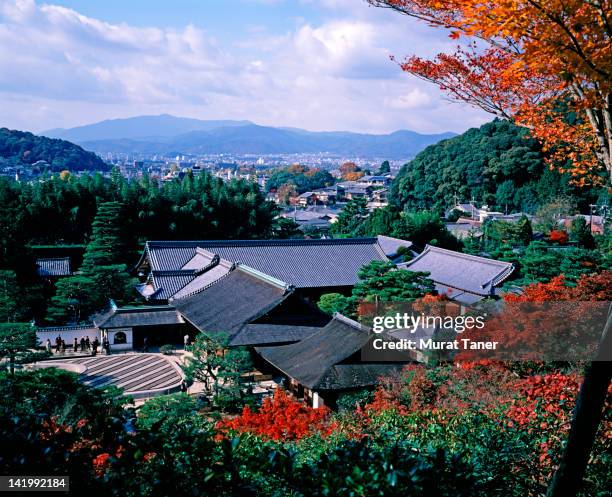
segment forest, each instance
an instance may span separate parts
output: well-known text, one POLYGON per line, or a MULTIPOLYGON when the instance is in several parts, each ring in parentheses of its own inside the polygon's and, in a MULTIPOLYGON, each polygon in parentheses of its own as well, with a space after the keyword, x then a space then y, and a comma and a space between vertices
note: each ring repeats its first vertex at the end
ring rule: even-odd
POLYGON ((78 171, 110 171, 110 166, 94 153, 85 150, 79 146, 65 140, 48 138, 43 136, 38 136, 28 132, 0 128, 0 166, 14 166, 29 167, 38 161, 44 161, 49 165, 38 169, 58 172, 63 170, 78 171))
POLYGON ((545 160, 546 155, 538 141, 531 137, 527 129, 516 125, 507 120, 497 119, 478 128, 473 128, 456 137, 442 141, 428 147, 402 168, 392 186, 391 195, 394 206, 408 210, 432 210, 440 214, 460 202, 468 203, 473 199, 476 205, 487 205, 494 210, 506 213, 518 212, 535 213, 538 207, 555 197, 564 196, 571 198, 581 212, 588 212, 588 204, 605 199, 606 191, 602 188, 580 188, 571 184, 569 175, 551 169, 545 160))

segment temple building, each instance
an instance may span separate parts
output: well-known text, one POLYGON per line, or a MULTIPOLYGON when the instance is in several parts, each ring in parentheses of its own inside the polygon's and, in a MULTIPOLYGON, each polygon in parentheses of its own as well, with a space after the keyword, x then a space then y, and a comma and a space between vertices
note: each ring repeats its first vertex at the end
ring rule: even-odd
POLYGON ((377 384, 380 377, 399 373, 407 362, 390 362, 381 356, 377 362, 363 360, 362 351, 372 340, 372 330, 340 314, 336 314, 332 320, 321 330, 294 344, 271 347, 256 347, 256 351, 270 368, 286 377, 286 386, 297 398, 301 398, 314 407, 325 405, 335 407, 338 399, 342 394, 365 388, 372 388, 377 384))
POLYGON ((142 257, 135 268, 142 282, 137 290, 151 303, 166 303, 173 298, 182 298, 210 285, 230 271, 233 264, 239 263, 291 285, 298 293, 314 302, 324 293, 336 292, 347 293, 358 281, 357 274, 360 268, 374 260, 386 261, 395 256, 401 245, 407 249, 412 246, 411 242, 389 237, 376 238, 261 240, 189 241, 147 241, 142 257))
POLYGON ((510 263, 462 253, 427 245, 424 251, 409 262, 398 264, 398 268, 413 271, 429 272, 429 277, 435 284, 436 289, 439 294, 446 294, 450 299, 465 305, 473 304, 486 298, 496 298, 499 294, 499 287, 511 274, 514 270, 514 266, 510 263))

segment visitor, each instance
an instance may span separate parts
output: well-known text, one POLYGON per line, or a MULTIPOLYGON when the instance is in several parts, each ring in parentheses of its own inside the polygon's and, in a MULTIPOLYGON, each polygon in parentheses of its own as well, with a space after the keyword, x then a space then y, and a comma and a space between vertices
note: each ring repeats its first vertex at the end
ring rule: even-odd
POLYGON ((78 349, 78 342, 76 337, 74 337, 73 346, 73 352, 75 352, 76 353, 78 349))
POLYGON ((110 355, 110 342, 107 337, 104 337, 102 346, 106 354, 106 355, 110 355))
POLYGON ((52 353, 52 346, 51 342, 49 338, 47 338, 46 345, 45 347, 47 352, 50 353, 52 353))
POLYGON ((183 380, 181 383, 180 387, 180 391, 183 393, 187 393, 188 389, 186 382, 183 380))
POLYGON ((185 351, 187 348, 190 344, 190 338, 188 334, 185 334, 184 339, 184 345, 185 351))
POLYGON ((85 340, 85 344, 88 351, 89 350, 91 349, 91 344, 89 336, 87 336, 85 340))
POLYGON ((60 335, 58 335, 55 340, 56 350, 57 353, 59 353, 61 348, 61 344, 62 340, 60 335))
POLYGON ((81 352, 84 352, 85 350, 86 345, 85 344, 85 339, 82 337, 81 336, 80 343, 80 348, 81 352))
POLYGON ((62 338, 61 343, 61 350, 62 354, 64 354, 66 350, 66 345, 64 340, 62 338))
POLYGON ((100 343, 97 337, 95 337, 92 343, 92 355, 95 356, 97 355, 98 345, 99 347, 100 343))
POLYGON ((146 337, 144 337, 143 342, 143 352, 148 352, 148 338, 146 337))

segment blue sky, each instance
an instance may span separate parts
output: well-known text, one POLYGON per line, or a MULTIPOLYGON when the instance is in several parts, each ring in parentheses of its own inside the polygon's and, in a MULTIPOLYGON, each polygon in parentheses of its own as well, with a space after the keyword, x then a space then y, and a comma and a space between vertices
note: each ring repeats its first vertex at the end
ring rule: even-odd
POLYGON ((489 120, 489 116, 467 106, 448 102, 436 87, 403 73, 388 57, 416 54, 428 56, 455 48, 447 35, 385 9, 373 9, 363 0, 50 0, 46 3, 33 0, 0 0, 0 126, 38 131, 55 127, 69 127, 111 118, 164 113, 206 119, 247 119, 266 125, 299 127, 314 130, 348 130, 378 133, 407 129, 423 132, 461 131, 489 120))

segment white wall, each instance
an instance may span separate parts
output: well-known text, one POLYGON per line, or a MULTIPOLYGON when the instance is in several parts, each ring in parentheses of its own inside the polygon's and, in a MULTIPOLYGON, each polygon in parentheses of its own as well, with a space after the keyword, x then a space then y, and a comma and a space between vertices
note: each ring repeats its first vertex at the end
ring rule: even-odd
POLYGON ((80 345, 80 339, 89 336, 91 342, 97 336, 101 342, 101 335, 99 330, 95 328, 90 328, 86 329, 82 329, 54 331, 36 331, 37 339, 40 346, 44 347, 48 338, 51 341, 52 347, 55 347, 55 340, 58 335, 65 341, 67 348, 72 348, 75 337, 80 345))

